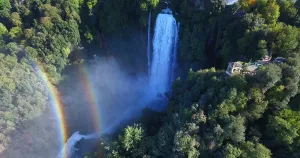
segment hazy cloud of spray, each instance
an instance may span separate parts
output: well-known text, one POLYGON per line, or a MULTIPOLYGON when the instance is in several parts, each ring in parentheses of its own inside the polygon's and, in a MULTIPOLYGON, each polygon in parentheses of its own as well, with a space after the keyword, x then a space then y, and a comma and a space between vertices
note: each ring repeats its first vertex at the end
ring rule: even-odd
POLYGON ((135 109, 142 109, 145 105, 149 98, 145 97, 148 95, 145 95, 148 83, 146 74, 145 76, 140 74, 133 76, 131 76, 124 71, 118 64, 114 59, 106 60, 102 60, 100 59, 94 64, 90 66, 89 71, 90 76, 90 80, 95 89, 99 107, 101 111, 99 113, 102 120, 102 125, 103 131, 111 125, 115 121, 125 119, 125 117, 130 117, 137 114, 128 112, 135 109))
MULTIPOLYGON (((93 63, 86 62, 84 66, 89 75, 89 80, 94 90, 97 101, 100 111, 96 112, 100 115, 101 121, 101 130, 105 133, 113 132, 117 126, 121 125, 122 121, 138 117, 144 107, 149 105, 155 96, 148 87, 147 67, 146 44, 140 43, 147 38, 139 33, 133 35, 129 39, 125 39, 118 40, 106 38, 111 55, 116 57, 106 58, 101 58, 93 61, 93 63)), ((59 134, 58 123, 56 119, 56 114, 53 113, 50 106, 41 116, 31 121, 28 121, 12 134, 12 140, 7 149, 0 157, 15 158, 34 158, 36 157, 51 158, 55 157, 61 149, 62 146, 59 134)), ((68 125, 69 136, 78 131, 82 134, 89 134, 94 133, 94 123, 97 122, 93 117, 92 112, 90 107, 87 94, 84 89, 82 80, 77 66, 74 66, 65 73, 66 77, 58 87, 63 100, 66 118, 68 125)))
POLYGON ((126 68, 121 66, 113 57, 109 58, 96 58, 92 63, 88 63, 84 65, 80 65, 81 69, 83 68, 87 73, 79 73, 80 72, 79 68, 72 70, 73 74, 68 77, 63 85, 65 90, 63 98, 68 98, 65 103, 69 106, 67 113, 68 122, 70 131, 80 131, 81 134, 88 134, 96 132, 93 128, 94 124, 98 122, 93 116, 95 111, 91 111, 95 105, 90 105, 88 93, 84 87, 88 84, 93 88, 91 90, 96 98, 99 111, 96 112, 100 116, 101 122, 100 126, 102 134, 108 134, 115 131, 119 126, 123 126, 124 121, 125 121, 139 117, 143 108, 149 106, 156 96, 155 94, 151 92, 148 86, 148 78, 147 74, 142 72, 134 74, 126 72, 126 68), (81 75, 85 75, 87 74, 89 83, 83 82, 81 75))
POLYGON ((54 114, 51 109, 47 109, 41 116, 30 121, 25 122, 22 126, 19 126, 15 131, 11 133, 11 141, 8 146, 4 152, 0 154, 0 157, 11 158, 36 158, 40 157, 47 158, 53 158, 52 154, 53 155, 57 154, 58 147, 60 146, 59 133, 57 126, 57 121, 54 114))
MULTIPOLYGON (((92 85, 97 101, 100 111, 96 112, 100 115, 101 121, 101 126, 102 130, 107 130, 107 128, 111 128, 113 124, 119 124, 117 122, 121 121, 125 119, 129 119, 137 116, 137 113, 133 113, 129 112, 135 110, 139 111, 147 105, 147 104, 152 98, 148 93, 148 79, 146 74, 129 75, 113 58, 108 59, 104 58, 95 60, 92 64, 85 65, 86 70, 88 71, 90 84, 92 85)), ((87 116, 90 118, 84 118, 91 123, 97 122, 97 120, 93 120, 94 118, 89 117, 88 113, 91 113, 89 106, 93 106, 94 105, 89 105, 87 93, 83 89, 82 81, 78 81, 70 82, 68 80, 69 86, 75 85, 80 87, 79 88, 71 89, 72 93, 67 93, 69 98, 77 98, 76 103, 71 105, 70 118, 72 118, 70 124, 78 127, 73 127, 76 129, 87 129, 79 123, 74 125, 73 119, 84 121, 81 116, 87 116)), ((80 76, 72 77, 73 79, 80 80, 80 76)), ((76 73, 75 76, 79 74, 80 73, 76 73)), ((88 132, 94 132, 92 131, 85 131, 88 132)))
MULTIPOLYGON (((118 62, 112 58, 98 58, 92 62, 81 66, 87 71, 89 80, 95 94, 100 111, 97 112, 101 119, 101 131, 106 134, 114 131, 124 121, 138 117, 144 107, 148 106, 153 97, 148 87, 148 78, 146 73, 141 72, 134 75, 127 72, 125 67, 120 66, 118 62)), ((12 142, 4 154, 7 157, 15 158, 22 157, 26 158, 39 157, 55 157, 61 149, 62 145, 59 139, 59 130, 55 115, 50 107, 42 116, 26 123, 18 131, 14 132, 12 142)), ((81 73, 80 74, 78 67, 68 72, 68 76, 65 80, 59 87, 65 108, 67 123, 68 124, 69 136, 78 131, 82 134, 90 134, 95 132, 93 127, 97 121, 93 116, 94 111, 91 111, 91 107, 87 93, 84 87, 86 83, 83 83, 81 73)))

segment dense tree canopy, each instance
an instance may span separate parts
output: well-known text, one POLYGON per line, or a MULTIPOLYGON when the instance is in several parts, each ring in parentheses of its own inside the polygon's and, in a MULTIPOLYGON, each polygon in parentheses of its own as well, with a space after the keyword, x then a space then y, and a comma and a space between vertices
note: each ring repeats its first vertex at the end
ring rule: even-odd
MULTIPOLYGON (((0 115, 0 151, 2 152, 6 147, 9 142, 10 138, 9 136, 10 132, 16 128, 18 124, 22 123, 24 121, 32 119, 40 115, 43 111, 48 103, 47 90, 44 84, 38 75, 33 70, 29 62, 25 59, 22 59, 19 63, 16 55, 17 51, 14 49, 12 53, 9 55, 0 54, 0 64, 1 68, 0 75, 0 115)), ((10 47, 19 48, 15 43, 11 43, 12 46, 7 46, 10 47)))
MULTIPOLYGON (((299 108, 298 104, 299 98, 300 64, 298 16, 298 2, 267 0, 240 0, 238 4, 226 7, 222 1, 204 1, 203 5, 191 2, 174 0, 174 9, 181 13, 178 17, 181 23, 180 36, 180 60, 197 61, 205 64, 201 66, 213 66, 219 69, 227 67, 227 61, 241 60, 246 62, 259 60, 266 55, 270 55, 274 58, 281 56, 287 60, 282 63, 270 63, 259 68, 254 75, 241 75, 227 76, 223 70, 208 69, 196 71, 190 71, 185 79, 177 79, 173 84, 172 94, 169 100, 168 109, 162 124, 141 127, 144 134, 139 138, 139 142, 129 151, 122 147, 122 140, 108 141, 107 146, 108 157, 224 157, 232 158, 249 157, 253 158, 270 157, 298 157, 300 147, 299 140, 299 108), (156 127, 156 133, 147 134, 148 129, 156 127)), ((120 133, 119 138, 129 137, 132 143, 136 140, 129 136, 135 133, 127 134, 130 126, 120 133)))
MULTIPOLYGON (((237 4, 227 5, 225 0, 171 0, 170 6, 176 19, 180 23, 178 60, 182 62, 197 63, 201 69, 197 71, 190 70, 185 78, 179 78, 173 83, 172 92, 168 93, 169 101, 167 111, 159 114, 153 113, 152 118, 160 121, 153 123, 142 120, 119 131, 119 136, 105 141, 105 156, 110 157, 186 157, 195 158, 200 157, 251 158, 286 157, 295 158, 300 157, 300 103, 300 35, 300 1, 286 0, 240 0, 237 4), (285 58, 284 62, 277 63, 273 62, 259 67, 253 75, 239 75, 227 76, 224 70, 230 61, 254 62, 266 55, 285 58)), ((96 46, 99 55, 105 55, 102 50, 107 49, 106 37, 117 38, 130 37, 136 28, 140 37, 144 39, 146 32, 148 14, 156 15, 165 5, 161 0, 30 0, 20 1, 0 0, 0 113, 0 151, 4 150, 10 140, 9 135, 18 125, 39 115, 45 108, 47 104, 47 93, 45 85, 40 80, 28 59, 39 61, 54 85, 64 79, 64 71, 67 66, 79 62, 84 51, 77 52, 83 46, 85 51, 96 46)), ((131 43, 128 47, 131 52, 136 45, 131 43)))

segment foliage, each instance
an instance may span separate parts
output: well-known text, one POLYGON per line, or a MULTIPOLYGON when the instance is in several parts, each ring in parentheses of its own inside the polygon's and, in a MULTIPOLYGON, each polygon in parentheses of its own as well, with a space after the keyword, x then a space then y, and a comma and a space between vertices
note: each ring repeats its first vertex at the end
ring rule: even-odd
MULTIPOLYGON (((247 76, 238 75, 229 77, 225 76, 225 72, 212 69, 200 70, 196 72, 190 71, 185 80, 178 80, 174 83, 173 88, 172 96, 168 106, 168 115, 165 120, 164 124, 160 126, 160 130, 153 136, 145 136, 143 140, 155 139, 157 143, 146 141, 151 144, 144 147, 142 154, 137 156, 140 157, 146 154, 152 156, 163 156, 170 155, 180 157, 197 157, 200 155, 212 156, 221 155, 231 158, 240 157, 271 157, 271 150, 276 150, 276 147, 290 145, 290 149, 286 151, 290 154, 297 149, 296 141, 299 140, 299 125, 298 111, 289 110, 289 100, 297 94, 286 89, 292 82, 285 82, 286 79, 293 80, 294 86, 299 86, 299 70, 294 71, 291 66, 297 64, 292 62, 284 63, 272 63, 265 65, 258 69, 255 75, 247 76), (261 139, 269 139, 272 143, 274 140, 273 146, 264 143, 261 139), (268 129, 267 133, 259 129, 268 129), (265 121, 269 123, 259 123, 265 121)), ((123 153, 119 152, 121 155, 132 155, 127 152, 123 153)), ((140 144, 132 149, 140 149, 140 144)))
POLYGON ((300 112, 298 111, 294 111, 289 109, 285 109, 285 110, 279 112, 279 114, 275 116, 271 116, 269 120, 268 127, 270 133, 268 134, 271 136, 275 138, 275 140, 281 143, 289 145, 293 143, 295 141, 299 139, 300 135, 300 112))
POLYGON ((47 104, 47 93, 45 85, 33 70, 27 60, 23 59, 19 62, 18 61, 16 54, 18 51, 18 46, 14 43, 9 43, 7 47, 12 51, 12 55, 5 55, 0 52, 0 64, 1 68, 0 75, 0 126, 0 150, 1 152, 5 149, 9 142, 10 138, 10 134, 18 125, 27 120, 30 120, 38 116, 42 113, 45 108, 47 104))
POLYGON ((265 147, 265 146, 261 144, 257 144, 250 142, 245 142, 241 144, 241 150, 243 151, 240 157, 243 158, 250 158, 248 157, 255 158, 260 158, 262 157, 267 158, 271 158, 271 154, 270 150, 265 147))
POLYGON ((229 144, 228 143, 224 149, 224 157, 227 158, 237 158, 241 156, 239 155, 241 155, 243 151, 242 150, 238 148, 233 146, 234 145, 229 144))
POLYGON ((135 124, 133 127, 130 126, 125 129, 124 136, 122 136, 119 138, 121 141, 124 148, 125 149, 128 151, 129 150, 138 144, 139 140, 140 142, 142 138, 144 134, 143 134, 144 132, 142 128, 138 125, 135 124))
POLYGON ((196 150, 198 149, 194 148, 197 144, 196 140, 187 133, 184 133, 181 131, 177 132, 176 132, 174 140, 174 148, 175 152, 180 152, 185 153, 183 154, 188 156, 186 157, 192 158, 196 158, 201 154, 196 150))
MULTIPOLYGON (((271 157, 273 152, 279 152, 276 148, 284 148, 279 151, 292 156, 297 155, 299 144, 299 111, 289 109, 292 106, 289 100, 299 94, 299 56, 294 54, 288 54, 295 59, 288 57, 286 62, 278 63, 270 63, 262 66, 252 75, 242 75, 226 76, 224 71, 217 71, 213 68, 194 72, 190 70, 185 80, 177 79, 173 85, 172 97, 170 98, 166 117, 164 123, 158 127, 159 129, 154 136, 145 135, 142 139, 144 145, 143 150, 141 150, 141 144, 132 147, 131 150, 137 149, 144 151, 135 156, 139 157, 146 156, 160 156, 164 157, 168 155, 172 157, 200 157, 198 156, 210 157, 219 156, 231 158, 244 157, 271 157), (267 129, 266 133, 263 129, 267 129)), ((126 156, 132 157, 132 153, 115 150, 119 157, 126 156)), ((148 125, 145 129, 147 132, 148 125)))
MULTIPOLYGON (((142 122, 127 127, 119 133, 119 137, 107 143, 106 157, 226 157, 230 158, 245 157, 251 157, 255 158, 277 156, 299 157, 300 137, 299 113, 300 73, 300 51, 299 47, 300 1, 266 0, 241 0, 235 5, 226 5, 226 0, 214 0, 192 1, 172 0, 170 6, 176 19, 180 23, 179 38, 179 61, 198 64, 201 68, 210 67, 214 68, 188 72, 186 78, 174 81, 165 118, 160 124, 142 122), (264 55, 271 55, 273 60, 277 57, 284 57, 285 61, 280 63, 270 62, 259 67, 253 75, 244 75, 226 76, 223 70, 229 61, 241 61, 245 62, 261 60, 264 55)), ((156 15, 165 6, 160 0, 113 0, 109 1, 91 0, 38 0, 18 1, 0 0, 0 44, 2 53, 0 53, 0 151, 4 150, 9 140, 9 133, 24 121, 29 120, 39 115, 47 104, 47 93, 43 84, 38 78, 24 56, 29 57, 40 62, 53 83, 59 83, 66 66, 73 62, 69 57, 74 56, 74 48, 80 45, 87 47, 101 44, 101 49, 106 49, 106 37, 125 39, 136 29, 141 31, 141 38, 146 31, 148 14, 156 15)))
POLYGON ((1 26, 1 36, 5 35, 2 39, 2 46, 14 40, 18 44, 28 47, 35 49, 37 53, 35 57, 44 63, 45 61, 45 67, 50 67, 54 66, 58 68, 54 72, 53 70, 51 76, 54 82, 60 81, 60 74, 68 62, 68 55, 64 54, 64 50, 68 49, 72 50, 73 46, 79 45, 80 39, 78 22, 80 21, 79 12, 80 2, 76 0, 72 3, 69 1, 53 1, 53 4, 49 1, 33 1, 15 2, 11 3, 5 0, 0 1, 2 23, 1 26), (4 33, 7 29, 9 33, 4 33), (9 36, 9 38, 5 38, 5 36, 9 36))

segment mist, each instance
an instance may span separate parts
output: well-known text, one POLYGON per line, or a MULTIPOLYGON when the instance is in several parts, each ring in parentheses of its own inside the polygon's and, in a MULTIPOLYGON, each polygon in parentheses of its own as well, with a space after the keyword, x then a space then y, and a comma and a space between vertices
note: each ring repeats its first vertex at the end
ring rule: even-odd
MULTIPOLYGON (((141 109, 145 107, 147 103, 152 100, 152 96, 147 94, 149 94, 148 87, 148 78, 146 73, 141 72, 134 75, 127 73, 124 68, 122 68, 114 58, 104 58, 96 58, 93 62, 86 65, 80 65, 88 72, 88 76, 90 84, 93 88, 94 96, 96 97, 99 108, 98 114, 100 115, 101 123, 101 127, 103 130, 110 127, 113 122, 115 122, 123 117, 134 117, 132 116, 125 116, 128 111, 136 109, 141 109)), ((72 118, 71 120, 72 128, 78 129, 82 129, 87 132, 93 129, 87 129, 85 124, 82 128, 80 123, 73 124, 75 117, 78 121, 82 120, 82 115, 91 116, 87 114, 90 113, 87 93, 83 90, 86 83, 83 83, 80 76, 79 70, 78 69, 69 77, 73 79, 68 79, 68 85, 65 85, 67 90, 64 94, 66 94, 65 98, 77 98, 76 102, 72 101, 66 104, 71 106, 68 110, 68 118, 72 118)), ((94 118, 86 118, 88 120, 94 118)), ((89 121, 95 121, 94 119, 89 121)))
MULTIPOLYGON (((86 83, 83 82, 82 75, 86 75, 92 88, 93 94, 96 98, 99 111, 95 112, 100 116, 101 125, 101 132, 108 134, 112 133, 120 126, 124 126, 125 121, 138 118, 145 107, 149 107, 156 99, 156 95, 151 90, 148 85, 148 79, 147 72, 142 71, 133 73, 127 69, 128 67, 121 64, 113 57, 96 57, 96 58, 84 64, 81 64, 70 69, 64 81, 59 85, 59 89, 64 106, 65 116, 67 123, 68 135, 70 136, 77 131, 81 134, 91 134, 96 132, 94 126, 97 121, 93 116, 93 112, 90 104, 88 94, 85 90, 86 83), (84 74, 80 73, 83 69, 86 73, 84 74)), ((7 150, 3 153, 4 157, 16 158, 19 157, 29 158, 36 157, 55 157, 60 150, 62 146, 59 139, 59 134, 58 123, 56 119, 56 114, 52 111, 51 106, 39 117, 26 123, 12 134, 12 140, 7 150)), ((87 151, 93 149, 92 143, 90 147, 85 147, 87 151)))
MULTIPOLYGON (((91 62, 85 65, 80 65, 81 69, 84 68, 87 72, 90 84, 93 88, 94 96, 96 96, 97 102, 99 109, 97 112, 100 117, 101 123, 100 125, 101 129, 101 134, 109 134, 115 131, 120 126, 124 126, 124 123, 129 120, 138 118, 145 107, 151 107, 156 99, 156 95, 148 85, 148 75, 144 71, 133 74, 126 71, 126 67, 122 67, 113 57, 108 58, 104 57, 102 58, 96 58, 91 62)), ((93 124, 98 121, 92 117, 93 112, 89 104, 89 100, 88 93, 83 90, 86 83, 82 83, 82 73, 79 73, 79 69, 75 69, 72 75, 68 76, 73 79, 67 79, 68 83, 69 84, 65 85, 67 91, 63 93, 68 95, 63 98, 77 98, 76 102, 72 101, 66 104, 70 106, 68 109, 68 116, 67 116, 71 131, 78 131, 82 134, 89 134, 94 133, 93 124)))
POLYGON ((53 155, 56 155, 60 144, 58 127, 58 123, 56 119, 56 114, 48 107, 42 114, 42 115, 30 121, 27 121, 24 123, 11 133, 11 141, 4 152, 0 154, 0 157, 11 158, 29 158, 38 157, 49 158, 53 158, 53 155))
MULTIPOLYGON (((148 108, 158 111, 164 111, 168 100, 162 95, 157 95, 157 91, 149 86, 149 82, 147 58, 147 44, 139 41, 146 41, 146 36, 139 32, 132 34, 125 39, 119 39, 107 38, 107 43, 106 48, 98 50, 92 48, 84 49, 91 54, 105 54, 108 56, 96 56, 92 59, 84 56, 85 51, 79 51, 80 59, 85 58, 84 62, 80 64, 74 64, 65 69, 64 74, 64 80, 57 85, 63 105, 64 117, 67 123, 68 135, 68 139, 73 133, 78 132, 82 135, 86 135, 98 133, 95 127, 96 122, 100 124, 100 134, 111 134, 118 130, 118 128, 126 126, 131 120, 135 120, 141 116, 143 109, 148 108), (92 93, 97 105, 91 105, 91 98, 90 93, 92 93), (94 116, 95 112, 100 118, 100 123, 94 116), (86 89, 87 85, 92 88, 86 89), (94 111, 94 109, 99 109, 99 111, 94 111)), ((56 119, 56 115, 53 111, 53 107, 49 106, 41 116, 24 124, 12 133, 12 139, 7 150, 2 153, 3 157, 13 158, 24 157, 22 158, 42 157, 47 158, 56 157, 61 150, 64 144, 60 144, 60 130, 56 119)), ((79 149, 75 154, 79 157, 83 157, 83 153, 94 151, 95 144, 100 142, 98 138, 88 143, 79 149)))

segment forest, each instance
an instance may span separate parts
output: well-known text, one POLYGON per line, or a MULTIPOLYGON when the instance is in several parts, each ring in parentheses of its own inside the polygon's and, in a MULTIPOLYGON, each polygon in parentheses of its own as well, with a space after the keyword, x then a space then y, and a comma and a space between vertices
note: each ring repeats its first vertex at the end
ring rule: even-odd
MULTIPOLYGON (((232 5, 227 5, 226 0, 171 0, 170 7, 174 13, 176 20, 180 22, 178 60, 182 63, 195 63, 199 65, 198 69, 184 72, 186 78, 178 77, 172 84, 172 92, 167 94, 168 103, 166 112, 157 112, 145 108, 141 117, 133 123, 102 140, 103 148, 100 152, 87 153, 86 158, 106 157, 113 158, 138 157, 148 158, 157 157, 182 157, 195 158, 199 157, 234 158, 300 158, 300 1, 294 0, 240 0, 232 5), (244 75, 240 74, 229 76, 225 73, 228 62, 240 61, 247 62, 259 60, 266 55, 271 55, 274 59, 281 56, 287 60, 282 63, 272 63, 259 68, 254 75, 244 75)), ((46 88, 32 67, 32 61, 38 61, 45 70, 53 85, 59 88, 61 83, 65 82, 68 78, 67 69, 84 63, 95 54, 99 56, 108 56, 113 54, 113 39, 123 40, 135 34, 141 34, 141 39, 146 39, 147 25, 148 15, 150 11, 156 16, 166 5, 159 0, 0 0, 0 129, 0 152, 4 151, 10 142, 10 133, 15 130, 26 121, 32 120, 41 115, 46 108, 49 100, 46 88)), ((123 55, 124 57, 137 46, 127 41, 123 55)))

